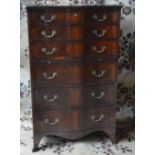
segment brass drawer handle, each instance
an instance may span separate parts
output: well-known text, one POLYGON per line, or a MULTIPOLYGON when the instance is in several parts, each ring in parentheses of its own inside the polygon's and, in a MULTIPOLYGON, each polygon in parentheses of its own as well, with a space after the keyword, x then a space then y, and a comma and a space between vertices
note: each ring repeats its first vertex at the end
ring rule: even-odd
POLYGON ((106 46, 102 46, 102 48, 101 49, 97 49, 96 46, 93 46, 92 49, 94 51, 98 54, 103 53, 106 49, 107 47, 106 46))
POLYGON ((104 115, 102 113, 98 119, 95 119, 97 118, 93 115, 92 114, 91 119, 96 122, 100 122, 104 117, 104 115))
POLYGON ((47 51, 47 49, 46 48, 42 48, 42 52, 46 54, 47 55, 53 55, 55 52, 56 54, 57 48, 53 48, 52 51, 47 51))
POLYGON ((99 16, 95 14, 93 15, 93 19, 99 22, 103 22, 107 19, 107 15, 103 15, 103 17, 101 18, 97 17, 99 16))
POLYGON ((57 75, 58 77, 58 73, 57 72, 53 72, 51 76, 48 75, 47 72, 43 72, 45 73, 42 73, 42 76, 47 79, 49 80, 54 79, 57 75))
POLYGON ((44 22, 47 23, 52 23, 56 18, 55 14, 54 16, 53 14, 50 19, 46 19, 45 15, 41 15, 40 19, 44 22))
POLYGON ((97 74, 95 70, 92 71, 92 75, 94 75, 94 76, 99 78, 103 76, 106 72, 106 70, 102 70, 100 74, 97 74))
POLYGON ((105 93, 103 90, 100 94, 100 96, 96 96, 95 92, 93 92, 92 91, 91 96, 97 98, 95 99, 100 99, 104 97, 105 93))
POLYGON ((44 100, 45 100, 51 103, 53 103, 58 99, 58 95, 54 95, 53 98, 48 98, 48 95, 45 95, 43 96, 44 100))
POLYGON ((53 30, 51 33, 51 35, 47 35, 46 33, 47 32, 43 30, 42 32, 41 30, 41 35, 47 38, 51 38, 55 37, 57 33, 56 30, 53 30))
POLYGON ((93 34, 97 36, 98 37, 103 37, 107 32, 107 30, 105 29, 103 30, 102 31, 100 35, 97 30, 93 30, 93 34))
POLYGON ((57 118, 55 118, 53 122, 48 119, 46 119, 45 118, 44 123, 50 125, 55 125, 59 123, 59 119, 57 118))

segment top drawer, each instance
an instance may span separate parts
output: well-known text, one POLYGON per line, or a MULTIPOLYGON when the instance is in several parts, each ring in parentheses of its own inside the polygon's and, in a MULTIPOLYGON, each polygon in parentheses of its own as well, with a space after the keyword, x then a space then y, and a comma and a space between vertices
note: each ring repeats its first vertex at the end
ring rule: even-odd
POLYGON ((32 12, 30 15, 30 20, 32 25, 42 24, 55 25, 59 24, 66 25, 86 24, 93 23, 114 23, 119 22, 120 15, 118 11, 109 12, 107 11, 97 11, 93 10, 91 11, 87 11, 89 12, 83 11, 50 11, 36 12, 32 12))

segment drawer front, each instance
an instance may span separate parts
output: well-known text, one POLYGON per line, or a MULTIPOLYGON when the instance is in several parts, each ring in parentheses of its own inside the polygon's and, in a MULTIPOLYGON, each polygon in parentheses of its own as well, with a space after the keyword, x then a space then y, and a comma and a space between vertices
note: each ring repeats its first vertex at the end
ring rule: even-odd
POLYGON ((118 26, 114 25, 92 25, 94 26, 89 26, 87 33, 87 37, 91 38, 92 39, 118 39, 120 36, 120 30, 118 26))
POLYGON ((115 86, 113 85, 105 85, 99 84, 101 85, 96 84, 95 85, 85 86, 71 86, 63 87, 43 88, 36 88, 34 91, 34 101, 36 108, 34 109, 39 110, 58 109, 77 108, 83 108, 97 106, 110 105, 114 104, 115 100, 115 86))
POLYGON ((120 35, 120 30, 118 26, 114 25, 96 25, 92 26, 90 25, 89 27, 85 26, 78 26, 66 27, 50 26, 39 26, 31 29, 30 32, 31 32, 30 35, 33 41, 38 40, 79 40, 100 39, 105 39, 109 38, 114 39, 118 38, 120 35))
POLYGON ((114 127, 115 125, 115 107, 97 107, 99 108, 94 108, 86 110, 81 110, 81 112, 79 118, 80 118, 79 123, 79 128, 82 130, 92 129, 96 128, 96 129, 100 128, 109 127, 114 127))
POLYGON ((50 42, 46 41, 45 42, 37 43, 33 43, 31 46, 31 51, 32 59, 48 58, 51 58, 53 60, 64 60, 66 57, 66 47, 65 43, 61 42, 54 41, 50 42))
POLYGON ((67 107, 68 107, 68 102, 67 102, 69 99, 68 93, 67 89, 66 89, 62 87, 55 87, 53 88, 38 88, 34 89, 34 93, 33 91, 34 97, 34 102, 35 110, 39 111, 42 110, 55 109, 60 108, 58 109, 63 109, 67 107))
POLYGON ((61 64, 44 65, 32 67, 32 76, 34 84, 46 84, 51 85, 49 84, 54 84, 58 83, 59 84, 74 83, 93 82, 110 81, 114 81, 116 78, 116 68, 117 68, 115 63, 107 63, 105 64, 102 63, 98 64, 80 64, 82 65, 72 64, 69 65, 61 64))
POLYGON ((35 13, 31 13, 30 20, 31 18, 32 25, 40 24, 51 25, 63 25, 74 24, 78 24, 82 22, 82 24, 85 20, 85 17, 84 12, 80 11, 82 12, 77 11, 73 12, 54 11, 56 12, 52 11, 54 12, 50 11, 52 12, 47 12, 35 13))
POLYGON ((88 51, 91 56, 92 54, 92 57, 99 57, 104 59, 105 60, 111 57, 112 56, 116 56, 118 54, 119 50, 119 46, 118 41, 96 41, 92 42, 92 44, 89 44, 88 51))
POLYGON ((56 65, 52 64, 54 65, 44 65, 40 66, 32 67, 32 74, 31 72, 33 81, 35 84, 52 84, 65 82, 66 76, 66 72, 65 68, 67 68, 63 65, 58 64, 56 65))
POLYGON ((39 112, 35 114, 37 114, 36 119, 35 126, 36 124, 36 132, 50 132, 54 131, 55 132, 66 131, 70 131, 85 130, 98 128, 109 127, 114 127, 115 123, 115 108, 113 107, 101 107, 99 108, 95 108, 84 110, 62 110, 64 111, 58 110, 60 111, 54 110, 50 110, 43 112, 39 112))
POLYGON ((117 11, 112 11, 108 12, 104 11, 92 11, 85 13, 87 14, 87 18, 88 22, 98 23, 102 24, 113 23, 118 23, 120 19, 120 13, 117 11))
POLYGON ((120 15, 119 12, 115 11, 111 12, 99 11, 94 11, 90 10, 92 11, 61 11, 41 12, 37 12, 31 13, 30 18, 32 25, 42 24, 47 25, 69 25, 82 24, 86 25, 90 23, 104 24, 108 23, 119 22, 120 15))
POLYGON ((31 53, 33 59, 48 58, 52 59, 53 60, 63 60, 67 58, 87 58, 88 60, 88 57, 102 57, 105 59, 109 58, 111 56, 115 56, 118 52, 119 48, 118 43, 117 41, 103 41, 85 42, 76 42, 68 43, 61 41, 62 42, 55 41, 51 41, 53 42, 48 42, 36 43, 32 44, 31 53))
POLYGON ((66 19, 65 14, 65 12, 61 11, 54 11, 48 12, 44 11, 42 12, 34 12, 30 13, 30 18, 29 16, 30 20, 31 23, 33 25, 31 26, 41 24, 47 25, 51 25, 65 23, 65 17, 66 19))
POLYGON ((116 86, 112 85, 94 84, 93 85, 87 86, 83 86, 71 87, 67 88, 68 96, 69 96, 68 98, 69 100, 67 102, 69 107, 80 108, 84 108, 93 107, 97 106, 97 107, 101 106, 110 105, 114 105, 115 99, 115 87, 116 86))

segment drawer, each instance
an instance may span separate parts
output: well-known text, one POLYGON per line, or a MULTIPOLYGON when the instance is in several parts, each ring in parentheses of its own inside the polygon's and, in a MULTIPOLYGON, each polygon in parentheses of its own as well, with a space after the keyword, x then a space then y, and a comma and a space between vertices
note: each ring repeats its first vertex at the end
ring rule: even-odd
POLYGON ((97 106, 96 107, 108 105, 114 105, 115 99, 115 85, 97 84, 92 84, 92 85, 80 87, 72 87, 68 88, 68 92, 69 96, 70 97, 68 102, 70 106, 79 108, 80 107, 82 108, 93 107, 97 106))
POLYGON ((35 43, 34 42, 31 46, 31 55, 32 59, 50 58, 53 60, 63 60, 65 59, 67 55, 66 54, 66 44, 62 41, 63 42, 54 41, 50 42, 46 41, 45 42, 35 43))
POLYGON ((69 58, 84 58, 88 59, 90 57, 104 57, 104 59, 108 59, 110 56, 114 56, 118 53, 119 49, 118 42, 116 41, 103 41, 85 42, 67 42, 67 43, 63 41, 54 41, 50 42, 47 42, 35 43, 31 45, 31 54, 33 59, 48 58, 52 59, 53 60, 63 60, 69 58))
POLYGON ((35 125, 37 130, 35 131, 40 133, 45 132, 54 132, 69 131, 73 131, 84 130, 101 128, 108 127, 114 127, 115 123, 115 107, 102 107, 97 108, 93 108, 84 110, 50 110, 42 112, 37 112, 35 125))
POLYGON ((120 28, 116 25, 98 25, 92 24, 94 25, 90 25, 87 29, 87 37, 91 39, 118 39, 120 36, 120 28))
POLYGON ((96 107, 98 108, 94 108, 83 110, 81 110, 79 118, 79 128, 82 130, 94 129, 97 128, 95 129, 101 128, 114 127, 115 125, 115 111, 116 111, 115 107, 96 107))
POLYGON ((110 105, 114 104, 115 100, 115 85, 92 84, 94 85, 84 86, 72 86, 62 87, 42 88, 38 88, 34 89, 34 102, 37 110, 57 109, 77 108, 81 108, 92 107, 97 106, 110 105))
POLYGON ((35 108, 37 111, 43 110, 54 109, 60 108, 63 109, 67 107, 68 107, 68 102, 67 104, 68 98, 69 98, 67 89, 62 87, 53 87, 51 88, 35 88, 33 93, 34 95, 34 101, 33 99, 35 108))
POLYGON ((54 84, 59 84, 74 83, 93 82, 110 81, 114 81, 116 78, 117 65, 114 63, 107 63, 87 64, 65 64, 61 63, 63 64, 55 64, 47 65, 33 66, 32 69, 32 73, 33 83, 36 84, 49 84, 47 85, 54 84))
POLYGON ((106 38, 113 39, 118 39, 116 38, 120 37, 120 30, 118 26, 116 25, 89 25, 89 27, 85 26, 74 26, 70 27, 52 26, 39 26, 31 29, 30 32, 30 38, 32 38, 32 41, 41 40, 47 40, 45 41, 52 40, 85 40, 108 39, 106 38))
POLYGON ((85 17, 84 12, 81 11, 81 12, 78 11, 72 12, 54 11, 56 12, 53 11, 49 12, 43 12, 35 13, 31 13, 30 17, 32 25, 38 24, 53 25, 63 25, 74 24, 78 24, 82 22, 82 24, 85 20, 85 17))
POLYGON ((106 11, 101 10, 103 11, 99 10, 96 10, 98 11, 90 11, 85 14, 87 14, 87 18, 88 22, 100 23, 101 24, 114 23, 118 23, 119 25, 120 17, 120 13, 117 11, 108 11, 110 12, 106 11))
POLYGON ((85 25, 89 25, 89 23, 100 23, 98 24, 112 23, 116 22, 117 24, 119 21, 120 15, 118 11, 110 11, 112 12, 104 11, 93 10, 89 11, 62 11, 58 10, 60 11, 54 11, 46 12, 48 11, 40 12, 33 12, 30 14, 30 18, 32 25, 42 24, 47 25, 73 25, 77 24, 81 25, 81 24, 85 25))
POLYGON ((66 67, 64 65, 60 64, 55 64, 51 65, 44 65, 32 67, 32 71, 31 73, 33 81, 33 83, 38 84, 52 84, 65 82, 66 76, 66 67))
POLYGON ((89 43, 88 50, 89 54, 87 55, 91 55, 93 57, 99 57, 104 59, 105 60, 110 59, 110 57, 116 56, 118 54, 119 50, 119 46, 118 41, 109 41, 104 40, 100 41, 95 41, 90 44, 89 43))

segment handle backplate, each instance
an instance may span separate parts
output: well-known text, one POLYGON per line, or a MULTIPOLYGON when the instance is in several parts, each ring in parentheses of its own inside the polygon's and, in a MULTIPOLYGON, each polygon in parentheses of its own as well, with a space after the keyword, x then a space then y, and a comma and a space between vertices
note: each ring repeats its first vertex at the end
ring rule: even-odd
POLYGON ((96 122, 100 122, 104 117, 104 116, 105 115, 101 114, 98 119, 94 116, 96 115, 92 115, 91 117, 91 121, 92 120, 96 122))
POLYGON ((51 125, 55 125, 59 123, 59 119, 57 118, 55 118, 54 121, 50 121, 49 119, 45 119, 44 122, 46 124, 51 125))
POLYGON ((93 75, 98 78, 104 77, 103 76, 106 72, 106 70, 102 70, 101 73, 97 74, 98 73, 94 70, 92 70, 92 75, 93 75))

